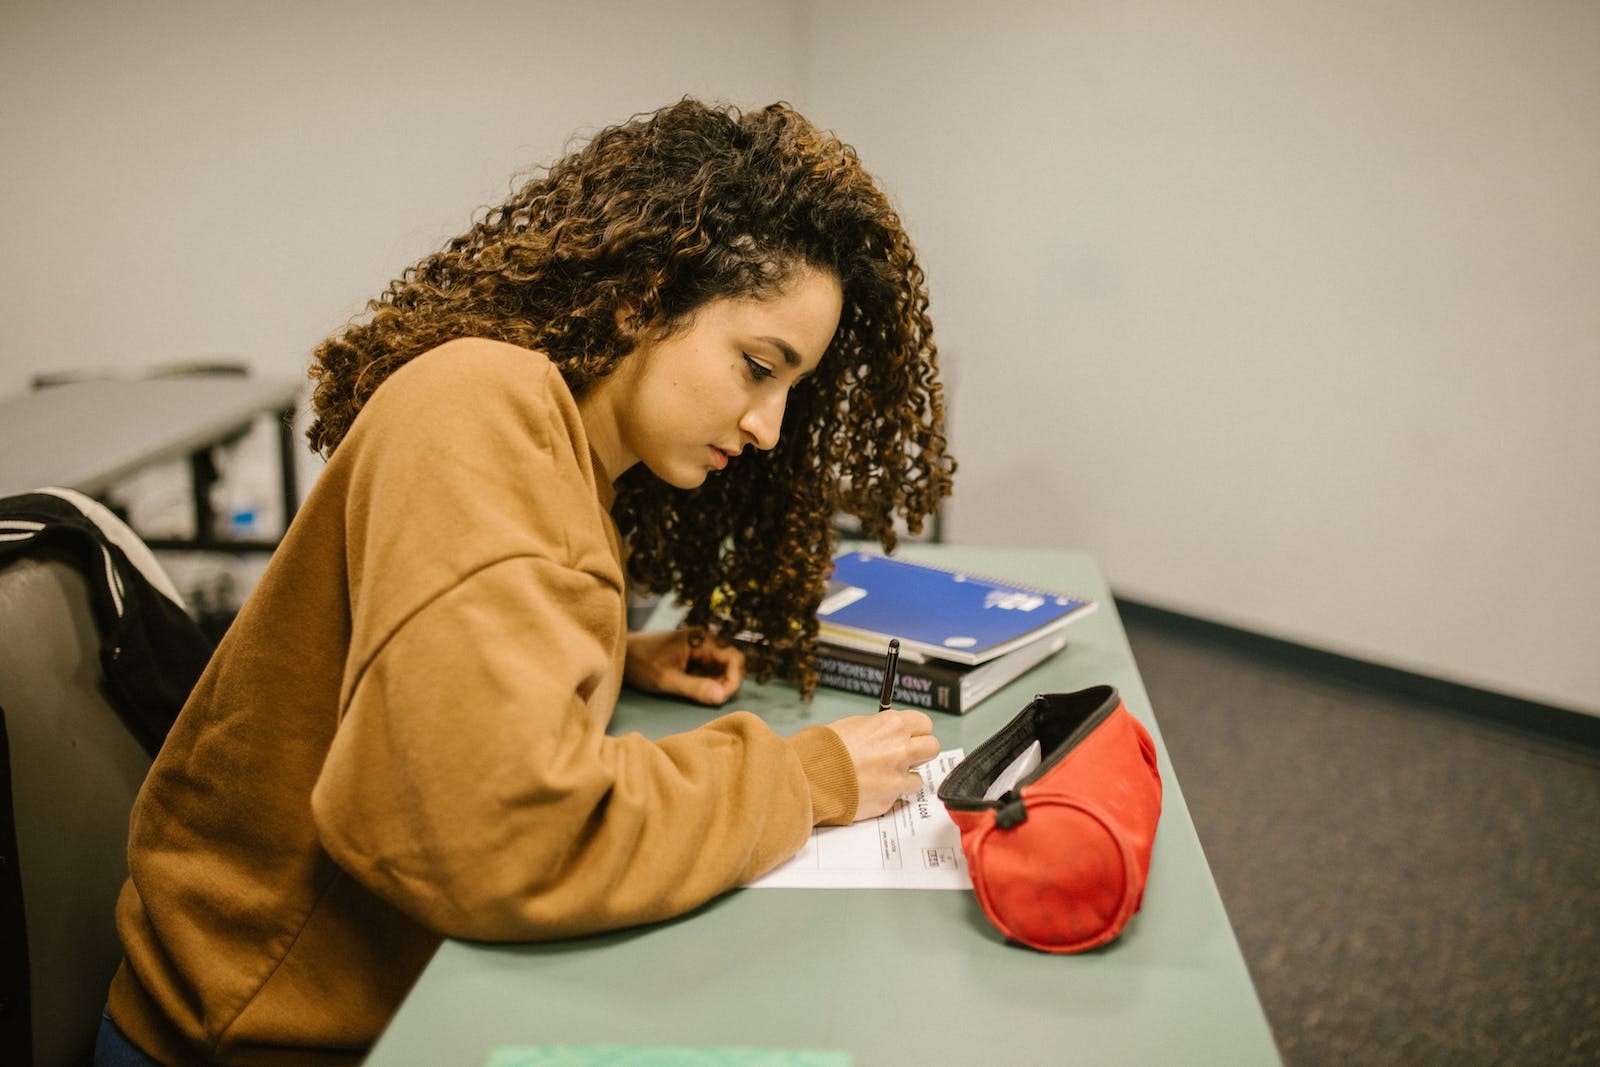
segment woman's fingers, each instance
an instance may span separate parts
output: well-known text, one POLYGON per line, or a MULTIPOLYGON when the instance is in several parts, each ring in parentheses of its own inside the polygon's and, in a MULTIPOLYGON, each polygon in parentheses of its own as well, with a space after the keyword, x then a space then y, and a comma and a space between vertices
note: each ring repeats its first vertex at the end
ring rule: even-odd
POLYGON ((741 650, 712 636, 698 636, 694 630, 632 633, 627 640, 627 656, 624 678, 630 684, 645 691, 681 696, 712 706, 723 704, 737 692, 745 677, 745 657, 741 650))
POLYGON ((917 791, 921 786, 921 778, 913 769, 935 757, 940 750, 938 740, 931 735, 932 721, 926 714, 917 711, 892 709, 885 712, 845 718, 830 724, 843 741, 855 767, 859 797, 856 819, 874 817, 888 810, 900 796, 917 791))
POLYGON ((929 734, 911 738, 911 749, 913 761, 910 765, 911 768, 919 767, 937 757, 941 750, 941 746, 936 738, 929 734))

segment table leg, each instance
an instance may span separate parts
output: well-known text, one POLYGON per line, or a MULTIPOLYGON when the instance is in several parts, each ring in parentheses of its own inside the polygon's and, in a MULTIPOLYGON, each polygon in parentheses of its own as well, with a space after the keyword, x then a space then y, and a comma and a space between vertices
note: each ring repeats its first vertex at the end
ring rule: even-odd
POLYGON ((194 540, 198 543, 211 542, 215 538, 214 519, 210 493, 218 478, 218 474, 211 448, 205 448, 192 453, 190 457, 190 469, 195 529, 194 540))
POLYGON ((280 411, 278 420, 279 440, 279 456, 282 484, 283 526, 285 533, 298 507, 298 494, 293 423, 295 408, 291 406, 280 411))

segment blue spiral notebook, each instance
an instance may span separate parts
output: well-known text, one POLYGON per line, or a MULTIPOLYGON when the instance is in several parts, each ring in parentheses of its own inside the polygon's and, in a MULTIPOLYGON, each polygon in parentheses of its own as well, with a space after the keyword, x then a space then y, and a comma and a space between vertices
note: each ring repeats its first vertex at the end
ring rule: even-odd
POLYGON ((817 611, 820 639, 859 648, 883 650, 891 638, 898 638, 903 649, 926 657, 967 665, 980 664, 1057 631, 1092 612, 1098 606, 1091 600, 916 562, 866 553, 846 553, 836 558, 828 592, 817 611))

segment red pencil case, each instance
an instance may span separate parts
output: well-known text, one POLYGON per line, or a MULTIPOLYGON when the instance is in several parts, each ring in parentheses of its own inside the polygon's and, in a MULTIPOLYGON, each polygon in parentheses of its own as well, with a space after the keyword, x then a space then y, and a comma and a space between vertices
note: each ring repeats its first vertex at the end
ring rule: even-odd
POLYGON ((974 750, 947 775, 937 792, 958 827, 978 901, 989 920, 1009 938, 1041 950, 1060 953, 1079 952, 1116 939, 1141 904, 1161 807, 1162 789, 1153 742, 1147 730, 1127 711, 1114 687, 1099 686, 1072 693, 1038 695, 1009 724, 974 750), (1038 766, 1021 763, 1037 752, 1038 766), (1004 780, 1022 770, 1014 785, 1004 780))

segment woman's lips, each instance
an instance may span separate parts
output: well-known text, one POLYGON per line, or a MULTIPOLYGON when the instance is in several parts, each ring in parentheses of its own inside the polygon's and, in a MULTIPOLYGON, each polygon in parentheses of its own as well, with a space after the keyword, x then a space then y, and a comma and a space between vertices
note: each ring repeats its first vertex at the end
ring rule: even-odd
POLYGON ((712 456, 712 465, 714 469, 720 471, 726 468, 730 458, 729 454, 715 446, 708 446, 712 456))

